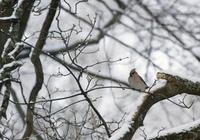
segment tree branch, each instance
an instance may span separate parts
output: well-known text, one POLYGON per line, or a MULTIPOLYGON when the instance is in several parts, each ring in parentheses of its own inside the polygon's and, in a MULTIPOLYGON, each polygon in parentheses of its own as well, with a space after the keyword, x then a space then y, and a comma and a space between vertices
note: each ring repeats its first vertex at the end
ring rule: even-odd
POLYGON ((27 110, 26 123, 27 124, 23 137, 23 139, 27 139, 28 140, 31 135, 33 131, 33 114, 35 102, 38 94, 42 86, 44 77, 43 72, 42 65, 39 57, 40 55, 46 40, 48 33, 50 27, 56 13, 56 10, 58 6, 60 1, 58 0, 52 0, 50 6, 48 13, 42 27, 38 40, 31 56, 31 61, 33 64, 35 69, 36 77, 36 81, 34 86, 30 94, 29 99, 29 103, 33 103, 32 104, 28 104, 27 110))
POLYGON ((157 133, 154 137, 149 138, 152 140, 154 139, 159 140, 198 140, 200 136, 200 131, 199 133, 200 125, 200 120, 198 120, 193 122, 187 123, 187 124, 172 128, 165 130, 159 132, 161 133, 157 133))
POLYGON ((156 103, 165 99, 167 99, 176 95, 180 94, 185 93, 193 95, 200 95, 200 83, 198 82, 193 82, 189 80, 182 78, 178 76, 174 76, 169 74, 157 72, 157 80, 162 79, 166 80, 166 84, 163 86, 153 91, 147 95, 144 96, 143 101, 137 108, 137 111, 131 113, 128 120, 127 121, 126 125, 122 126, 121 131, 119 128, 119 131, 114 134, 112 138, 111 136, 111 140, 118 140, 116 139, 123 140, 131 140, 137 129, 143 125, 143 122, 150 108, 156 103), (123 131, 123 134, 122 131, 123 130, 125 126, 127 131, 123 131))

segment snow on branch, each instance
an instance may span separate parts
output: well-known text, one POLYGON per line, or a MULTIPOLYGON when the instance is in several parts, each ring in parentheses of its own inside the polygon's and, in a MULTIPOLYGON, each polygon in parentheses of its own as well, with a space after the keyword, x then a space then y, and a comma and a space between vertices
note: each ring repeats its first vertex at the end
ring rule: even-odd
POLYGON ((3 66, 0 70, 0 76, 1 74, 0 78, 2 79, 2 74, 3 76, 5 72, 9 73, 10 72, 16 68, 17 67, 21 66, 22 64, 22 62, 18 61, 13 61, 9 63, 4 65, 3 66))
POLYGON ((8 17, 1 17, 0 19, 0 23, 6 23, 17 22, 18 20, 15 15, 12 15, 8 17))
MULTIPOLYGON (((169 98, 175 96, 179 94, 185 93, 193 95, 200 95, 200 83, 191 81, 178 76, 174 76, 163 72, 158 72, 157 75, 157 79, 158 81, 162 80, 166 80, 166 84, 165 84, 161 86, 156 89, 151 90, 144 93, 148 93, 144 96, 143 97, 143 102, 137 108, 137 110, 135 110, 132 112, 130 112, 131 116, 131 120, 130 118, 129 121, 126 121, 126 125, 124 126, 128 126, 127 129, 124 129, 125 127, 120 128, 118 131, 116 131, 110 139, 111 140, 115 139, 116 140, 131 140, 136 131, 139 127, 143 126, 143 122, 147 114, 147 113, 154 104, 165 99, 169 100, 169 98), (125 130, 127 131, 122 131, 121 129, 125 130)), ((129 115, 128 119, 130 117, 129 115)))
POLYGON ((196 137, 196 139, 199 134, 200 134, 198 130, 199 130, 200 126, 200 119, 189 123, 176 127, 165 130, 159 132, 159 136, 158 133, 155 133, 148 137, 148 139, 163 139, 161 140, 166 139, 182 139, 180 140, 188 139, 186 140, 191 139, 189 138, 190 136, 192 140, 193 139, 195 138, 193 137, 196 137))

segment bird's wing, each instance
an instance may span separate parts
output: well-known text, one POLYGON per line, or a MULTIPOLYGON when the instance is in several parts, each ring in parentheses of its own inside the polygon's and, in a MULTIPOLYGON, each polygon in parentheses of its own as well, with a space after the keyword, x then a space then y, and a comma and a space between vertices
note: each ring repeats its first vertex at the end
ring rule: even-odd
POLYGON ((147 89, 149 87, 146 83, 142 78, 142 77, 138 75, 138 76, 142 82, 146 85, 147 89))

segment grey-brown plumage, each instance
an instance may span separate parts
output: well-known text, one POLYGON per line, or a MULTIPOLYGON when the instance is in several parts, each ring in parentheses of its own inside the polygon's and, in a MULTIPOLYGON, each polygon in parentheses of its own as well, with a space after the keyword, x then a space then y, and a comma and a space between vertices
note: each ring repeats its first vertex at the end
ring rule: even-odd
POLYGON ((130 87, 136 89, 137 90, 144 91, 148 88, 149 88, 147 84, 145 82, 139 75, 136 71, 135 67, 134 69, 131 70, 130 73, 128 80, 130 87))

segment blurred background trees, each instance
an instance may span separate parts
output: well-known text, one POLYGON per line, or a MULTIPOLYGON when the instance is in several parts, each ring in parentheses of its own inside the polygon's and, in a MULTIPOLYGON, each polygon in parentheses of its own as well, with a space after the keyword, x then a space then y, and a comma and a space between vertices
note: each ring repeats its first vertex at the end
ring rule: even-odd
MULTIPOLYGON (((143 93, 133 90, 128 87, 127 79, 132 68, 136 68, 138 72, 145 80, 149 86, 153 85, 156 78, 156 72, 161 71, 180 75, 194 81, 200 81, 200 51, 199 47, 200 39, 200 31, 199 24, 200 20, 199 5, 198 1, 174 0, 163 1, 161 0, 92 0, 0 0, 0 65, 1 79, 0 86, 1 90, 0 103, 1 107, 0 112, 0 137, 6 139, 71 139, 75 140, 92 139, 106 139, 121 127, 127 115, 143 93)), ((158 136, 161 131, 183 124, 197 120, 200 117, 198 108, 199 104, 199 97, 185 94, 171 98, 172 102, 165 100, 158 103, 149 111, 144 121, 144 126, 138 129, 133 139, 140 138, 146 139, 153 132, 158 136), (187 108, 176 105, 178 104, 193 105, 187 108)))

